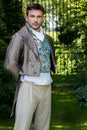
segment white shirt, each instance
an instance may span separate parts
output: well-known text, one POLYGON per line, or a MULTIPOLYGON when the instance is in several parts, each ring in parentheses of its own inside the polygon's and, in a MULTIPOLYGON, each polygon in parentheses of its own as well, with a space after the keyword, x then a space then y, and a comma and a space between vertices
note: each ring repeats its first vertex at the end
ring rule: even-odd
POLYGON ((21 81, 23 82, 27 81, 28 82, 32 82, 37 85, 48 85, 52 83, 52 79, 50 73, 40 73, 40 76, 36 77, 30 76, 21 76, 21 81))

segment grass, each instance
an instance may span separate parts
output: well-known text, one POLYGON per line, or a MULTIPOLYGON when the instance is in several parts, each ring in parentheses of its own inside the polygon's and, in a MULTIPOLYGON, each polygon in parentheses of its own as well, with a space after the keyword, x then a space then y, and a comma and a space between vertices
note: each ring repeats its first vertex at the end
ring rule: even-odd
POLYGON ((53 88, 52 95, 52 112, 51 125, 51 129, 49 130, 87 130, 87 108, 82 107, 80 106, 79 105, 76 100, 75 95, 73 91, 72 87, 68 86, 61 86, 59 87, 53 88))
POLYGON ((14 119, 13 121, 13 119, 0 119, 0 130, 13 130, 14 119))
MULTIPOLYGON (((54 87, 52 89, 52 110, 51 121, 50 130, 87 130, 87 108, 86 108, 79 106, 79 105, 76 100, 75 96, 73 92, 73 90, 71 86, 67 86, 61 85, 62 86, 54 87)), ((11 130, 13 129, 14 119, 0 119, 0 130, 11 130)))

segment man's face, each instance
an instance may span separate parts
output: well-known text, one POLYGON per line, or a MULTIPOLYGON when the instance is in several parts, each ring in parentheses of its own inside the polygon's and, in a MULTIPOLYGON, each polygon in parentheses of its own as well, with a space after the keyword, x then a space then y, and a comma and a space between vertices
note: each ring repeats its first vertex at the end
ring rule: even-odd
POLYGON ((26 16, 26 20, 27 22, 30 26, 32 28, 37 31, 40 31, 40 27, 44 19, 43 12, 40 10, 35 10, 33 9, 28 11, 28 16, 26 16))

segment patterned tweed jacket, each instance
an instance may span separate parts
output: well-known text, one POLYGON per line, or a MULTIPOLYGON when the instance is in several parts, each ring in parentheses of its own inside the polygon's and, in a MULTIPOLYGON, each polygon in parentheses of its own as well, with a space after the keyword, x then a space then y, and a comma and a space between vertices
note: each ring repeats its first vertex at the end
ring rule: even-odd
MULTIPOLYGON (((5 65, 4 63, 6 69, 14 75, 17 80, 19 76, 20 75, 37 76, 39 76, 40 72, 40 60, 37 52, 37 48, 32 37, 31 32, 30 34, 25 25, 24 27, 23 27, 16 33, 12 36, 12 40, 11 40, 6 52, 5 63, 5 65)), ((45 34, 45 37, 48 41, 51 47, 51 52, 50 56, 51 62, 51 69, 55 74, 55 58, 54 53, 53 42, 52 38, 45 34)))

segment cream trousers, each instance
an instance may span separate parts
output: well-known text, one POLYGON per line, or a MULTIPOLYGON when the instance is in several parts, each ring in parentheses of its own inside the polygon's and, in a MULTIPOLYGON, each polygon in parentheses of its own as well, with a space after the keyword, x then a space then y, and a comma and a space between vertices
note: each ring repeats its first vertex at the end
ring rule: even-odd
POLYGON ((26 82, 22 82, 20 86, 17 102, 16 107, 16 116, 15 121, 14 130, 29 130, 32 122, 33 116, 34 118, 34 123, 33 121, 34 130, 49 130, 50 121, 51 105, 51 85, 45 85, 43 86, 35 85, 32 83, 26 82))

